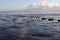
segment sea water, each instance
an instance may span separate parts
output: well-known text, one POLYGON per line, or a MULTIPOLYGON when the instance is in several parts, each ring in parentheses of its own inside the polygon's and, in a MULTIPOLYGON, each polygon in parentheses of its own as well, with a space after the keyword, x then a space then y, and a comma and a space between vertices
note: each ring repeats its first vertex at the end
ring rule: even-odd
POLYGON ((55 19, 60 19, 60 14, 37 14, 37 13, 36 14, 33 14, 31 13, 30 15, 29 13, 26 14, 26 13, 25 14, 24 13, 0 13, 0 38, 1 40, 54 40, 57 39, 60 40, 60 22, 58 22, 58 20, 55 19), (46 21, 46 20, 39 20, 39 19, 38 20, 37 19, 32 19, 32 18, 30 18, 30 16, 34 16, 34 18, 39 17, 39 18, 44 18, 44 17, 48 19, 48 18, 52 18, 57 21, 46 21), (38 20, 39 20, 39 21, 38 20))

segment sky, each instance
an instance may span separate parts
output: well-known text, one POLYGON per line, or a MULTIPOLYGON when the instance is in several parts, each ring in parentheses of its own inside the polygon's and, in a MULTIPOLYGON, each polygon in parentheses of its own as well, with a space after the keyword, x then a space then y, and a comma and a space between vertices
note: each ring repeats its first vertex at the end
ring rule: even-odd
MULTIPOLYGON (((41 0, 0 0, 0 11, 3 10, 12 10, 17 9, 24 8, 34 3, 37 4, 35 3, 40 3, 41 0)), ((60 0, 48 0, 50 2, 56 2, 54 3, 60 2, 60 0)), ((42 0, 42 1, 46 1, 47 0, 42 0)))
POLYGON ((38 0, 0 0, 0 10, 9 9, 7 10, 13 9, 11 10, 16 9, 17 9, 26 7, 31 4, 35 2, 38 2, 40 0, 36 1, 38 0))

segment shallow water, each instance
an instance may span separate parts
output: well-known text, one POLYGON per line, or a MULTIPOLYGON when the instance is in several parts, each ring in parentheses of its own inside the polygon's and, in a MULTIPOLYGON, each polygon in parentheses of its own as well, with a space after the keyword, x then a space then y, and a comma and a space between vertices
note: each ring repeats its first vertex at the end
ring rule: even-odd
MULTIPOLYGON (((14 15, 6 14, 2 15, 1 13, 0 20, 0 40, 60 40, 60 22, 56 21, 58 22, 52 21, 39 21, 36 19, 29 18, 29 16, 23 17, 25 16, 19 15, 14 15)), ((35 16, 35 15, 34 14, 34 16, 35 16)), ((40 16, 39 15, 39 17, 40 17, 40 16)))

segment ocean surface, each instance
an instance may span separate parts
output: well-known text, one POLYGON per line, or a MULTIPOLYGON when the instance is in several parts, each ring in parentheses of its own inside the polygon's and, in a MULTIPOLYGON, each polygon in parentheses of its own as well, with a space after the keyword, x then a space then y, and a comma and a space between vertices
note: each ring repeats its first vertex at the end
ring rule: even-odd
POLYGON ((50 14, 39 14, 35 13, 37 14, 34 14, 30 13, 32 14, 26 13, 28 14, 20 13, 0 13, 0 40, 60 40, 60 21, 57 20, 60 20, 60 14, 52 14, 54 13, 50 14), (49 19, 54 19, 50 21, 49 20, 49 19), (44 18, 46 19, 41 19, 44 18))

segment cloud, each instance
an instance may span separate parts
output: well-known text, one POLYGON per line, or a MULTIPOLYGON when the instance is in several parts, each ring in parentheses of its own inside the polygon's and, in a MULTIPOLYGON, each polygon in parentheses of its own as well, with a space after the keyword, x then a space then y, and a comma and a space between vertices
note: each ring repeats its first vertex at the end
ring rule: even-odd
POLYGON ((30 8, 34 8, 38 5, 35 3, 34 3, 30 6, 30 8))
POLYGON ((38 3, 34 3, 28 7, 28 9, 24 11, 30 12, 39 13, 59 13, 60 11, 60 3, 58 2, 53 2, 55 1, 51 2, 47 0, 45 0, 41 1, 43 0, 39 1, 38 3))
POLYGON ((51 2, 48 0, 41 0, 37 3, 33 3, 31 8, 35 8, 39 6, 47 6, 53 8, 54 6, 59 7, 60 7, 60 3, 58 2, 53 2, 55 1, 51 2))

